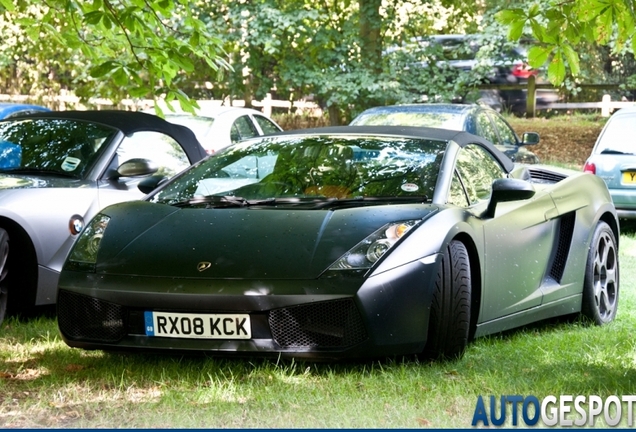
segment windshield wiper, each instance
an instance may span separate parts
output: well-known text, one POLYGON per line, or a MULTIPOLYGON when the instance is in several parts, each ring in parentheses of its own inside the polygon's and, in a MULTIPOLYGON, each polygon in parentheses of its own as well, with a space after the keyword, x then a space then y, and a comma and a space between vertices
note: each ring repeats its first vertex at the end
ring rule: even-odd
POLYGON ((600 154, 618 154, 629 155, 633 155, 634 153, 619 151, 621 150, 611 149, 605 149, 601 151, 600 154))
POLYGON ((343 199, 333 198, 293 197, 273 198, 253 200, 249 200, 242 197, 232 196, 223 196, 209 195, 211 196, 198 197, 189 199, 170 204, 176 207, 188 207, 205 206, 205 208, 229 208, 259 206, 292 205, 309 205, 315 209, 319 209, 333 207, 384 204, 425 203, 428 199, 426 195, 414 196, 380 197, 359 197, 343 199))
POLYGON ((267 205, 275 203, 275 199, 272 198, 260 200, 248 200, 242 197, 232 196, 223 196, 212 195, 193 198, 171 204, 176 207, 187 207, 203 205, 207 208, 245 207, 257 205, 267 205))
POLYGON ((429 200, 426 195, 420 195, 418 196, 397 196, 375 197, 365 197, 361 196, 352 198, 348 198, 342 199, 332 198, 316 203, 316 208, 324 208, 331 207, 348 206, 382 204, 423 203, 429 200))

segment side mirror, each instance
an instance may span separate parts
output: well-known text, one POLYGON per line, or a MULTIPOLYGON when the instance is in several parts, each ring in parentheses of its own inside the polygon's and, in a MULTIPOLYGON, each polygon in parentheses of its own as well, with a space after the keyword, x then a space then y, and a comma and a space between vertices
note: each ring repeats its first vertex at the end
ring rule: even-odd
POLYGON ((151 176, 144 179, 139 182, 137 186, 140 191, 145 194, 149 193, 155 189, 167 180, 165 176, 157 175, 155 176, 151 176))
POLYGON ((522 137, 522 141, 520 145, 535 145, 539 143, 540 139, 540 137, 538 133, 532 132, 525 132, 522 137))
POLYGON ((136 177, 145 176, 153 174, 158 171, 158 166, 151 161, 147 159, 139 158, 135 158, 127 161, 121 164, 117 169, 117 177, 136 177))
POLYGON ((535 195, 535 190, 531 183, 524 180, 507 178, 493 180, 492 192, 487 209, 483 216, 489 218, 494 217, 497 204, 501 202, 507 202, 528 199, 535 195))

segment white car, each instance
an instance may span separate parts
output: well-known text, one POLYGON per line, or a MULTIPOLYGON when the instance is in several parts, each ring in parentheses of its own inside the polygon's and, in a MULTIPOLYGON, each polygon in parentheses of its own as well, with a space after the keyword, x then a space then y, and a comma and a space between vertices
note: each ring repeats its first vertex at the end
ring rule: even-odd
POLYGON ((197 110, 197 116, 182 112, 178 113, 164 111, 165 119, 173 123, 189 127, 195 134, 198 140, 209 154, 213 153, 234 143, 250 138, 283 131, 279 125, 261 112, 253 109, 227 106, 219 106, 217 107, 207 107, 197 110))

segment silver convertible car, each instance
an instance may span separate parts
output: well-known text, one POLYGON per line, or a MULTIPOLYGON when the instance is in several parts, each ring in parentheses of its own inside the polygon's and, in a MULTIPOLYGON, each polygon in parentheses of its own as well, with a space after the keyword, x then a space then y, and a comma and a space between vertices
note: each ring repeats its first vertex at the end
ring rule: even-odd
POLYGON ((0 323, 8 311, 20 312, 35 306, 55 303, 59 273, 68 252, 85 223, 107 205, 140 198, 144 195, 138 185, 148 177, 155 185, 158 176, 171 177, 204 157, 206 153, 190 129, 170 123, 156 116, 137 112, 115 111, 67 111, 39 113, 0 122, 0 323))

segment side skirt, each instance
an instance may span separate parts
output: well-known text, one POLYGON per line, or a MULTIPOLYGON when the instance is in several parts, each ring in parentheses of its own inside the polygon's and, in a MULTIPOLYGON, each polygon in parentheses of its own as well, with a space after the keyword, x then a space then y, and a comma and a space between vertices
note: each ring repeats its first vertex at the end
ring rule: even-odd
POLYGON ((581 311, 582 293, 546 304, 529 309, 510 315, 483 323, 477 325, 475 337, 478 337, 501 332, 535 322, 563 315, 573 314, 581 311))

